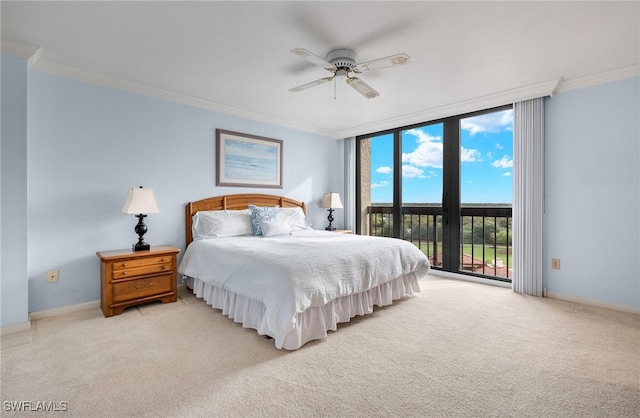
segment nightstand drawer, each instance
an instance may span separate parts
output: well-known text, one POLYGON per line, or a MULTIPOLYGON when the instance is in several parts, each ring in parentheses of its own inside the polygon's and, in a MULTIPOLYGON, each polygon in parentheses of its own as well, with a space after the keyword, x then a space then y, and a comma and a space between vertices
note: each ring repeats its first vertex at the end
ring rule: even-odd
POLYGON ((120 301, 142 298, 148 296, 152 296, 168 292, 172 292, 172 284, 173 274, 163 275, 113 283, 112 287, 113 293, 113 302, 122 302, 120 301))
POLYGON ((117 270, 128 269, 165 263, 171 263, 173 256, 158 256, 156 257, 150 257, 135 259, 125 260, 112 263, 114 271, 117 270))
POLYGON ((166 272, 169 272, 173 270, 173 264, 170 257, 166 257, 164 263, 158 263, 159 258, 147 259, 148 260, 155 260, 156 264, 140 264, 139 261, 147 261, 145 260, 141 260, 129 261, 115 264, 112 273, 112 279, 121 279, 143 275, 166 272), (123 268, 123 265, 129 266, 123 268))

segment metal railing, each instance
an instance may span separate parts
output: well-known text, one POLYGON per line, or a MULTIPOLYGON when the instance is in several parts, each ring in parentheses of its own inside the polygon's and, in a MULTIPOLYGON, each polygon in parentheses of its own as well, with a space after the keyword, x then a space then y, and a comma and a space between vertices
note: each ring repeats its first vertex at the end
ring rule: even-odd
MULTIPOLYGON (((511 282, 513 257, 512 252, 512 208, 508 206, 462 206, 461 211, 460 234, 460 272, 511 282)), ((428 256, 434 268, 442 268, 442 206, 402 206, 403 223, 399 238, 411 241, 428 256)), ((384 205, 368 206, 368 235, 393 237, 393 207, 384 205)))

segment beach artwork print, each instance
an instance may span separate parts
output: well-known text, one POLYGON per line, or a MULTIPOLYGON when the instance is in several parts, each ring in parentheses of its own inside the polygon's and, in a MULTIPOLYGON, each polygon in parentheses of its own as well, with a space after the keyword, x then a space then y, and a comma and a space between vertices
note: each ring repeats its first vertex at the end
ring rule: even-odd
POLYGON ((282 188, 282 141, 273 139, 227 131, 217 130, 216 135, 218 161, 216 185, 223 186, 268 187, 282 188))

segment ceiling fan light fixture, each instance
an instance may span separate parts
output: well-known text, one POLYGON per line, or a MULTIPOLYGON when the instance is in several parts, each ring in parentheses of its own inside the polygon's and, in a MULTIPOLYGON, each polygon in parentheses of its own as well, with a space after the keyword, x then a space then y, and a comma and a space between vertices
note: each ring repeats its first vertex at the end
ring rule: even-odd
POLYGON ((360 74, 361 73, 394 66, 408 64, 411 58, 406 54, 402 53, 357 64, 357 55, 353 50, 347 49, 336 49, 329 52, 326 56, 326 60, 302 48, 296 48, 291 50, 292 53, 304 59, 333 73, 332 77, 327 77, 290 89, 291 92, 297 92, 334 80, 334 97, 335 99, 336 78, 345 79, 348 84, 366 98, 369 99, 379 96, 378 92, 363 81, 355 77, 349 77, 350 73, 360 74))
POLYGON ((337 68, 350 69, 356 66, 357 60, 357 55, 354 51, 346 49, 337 49, 329 52, 326 57, 326 60, 337 68))

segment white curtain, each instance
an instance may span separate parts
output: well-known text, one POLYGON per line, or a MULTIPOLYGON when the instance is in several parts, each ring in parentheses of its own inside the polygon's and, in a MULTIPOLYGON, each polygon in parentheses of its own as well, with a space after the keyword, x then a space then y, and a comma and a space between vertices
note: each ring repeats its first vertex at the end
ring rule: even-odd
POLYGON ((345 194, 343 203, 344 209, 344 217, 345 229, 350 229, 355 233, 356 192, 355 193, 356 185, 356 141, 354 137, 344 138, 344 151, 345 161, 344 165, 345 169, 344 182, 344 192, 345 194))
POLYGON ((514 104, 514 164, 513 241, 514 263, 512 287, 515 292, 542 297, 542 225, 544 201, 544 97, 520 102, 514 104))

